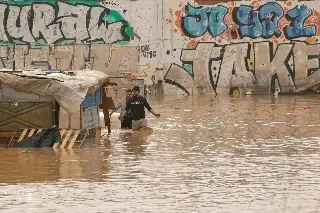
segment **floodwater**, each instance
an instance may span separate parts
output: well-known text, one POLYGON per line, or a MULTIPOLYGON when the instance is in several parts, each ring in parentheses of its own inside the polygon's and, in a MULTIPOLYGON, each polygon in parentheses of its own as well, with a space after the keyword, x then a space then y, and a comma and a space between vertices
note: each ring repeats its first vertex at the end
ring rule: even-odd
MULTIPOLYGON (((238 98, 222 97, 217 98, 205 97, 181 98, 177 100, 170 99, 165 102, 153 101, 152 105, 156 111, 162 114, 160 120, 148 115, 150 125, 156 132, 151 135, 114 130, 109 137, 105 136, 101 146, 76 150, 26 149, 0 149, 0 212, 37 212, 41 213, 58 212, 109 212, 122 213, 126 212, 151 213, 320 213, 320 96, 281 97, 255 96, 238 98)), ((119 125, 115 114, 113 121, 114 128, 119 125)))

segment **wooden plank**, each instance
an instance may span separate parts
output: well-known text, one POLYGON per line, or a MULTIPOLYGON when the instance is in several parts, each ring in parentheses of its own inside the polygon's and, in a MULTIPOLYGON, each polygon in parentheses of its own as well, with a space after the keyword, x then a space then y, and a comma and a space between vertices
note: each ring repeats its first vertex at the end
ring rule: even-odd
POLYGON ((12 142, 13 142, 13 140, 15 137, 19 129, 16 129, 15 131, 10 138, 10 140, 8 144, 8 147, 10 147, 12 142))
POLYGON ((60 143, 55 143, 53 146, 53 148, 57 148, 60 143))
POLYGON ((0 132, 0 137, 12 137, 15 133, 16 132, 0 132))
POLYGON ((61 107, 59 113, 59 127, 65 129, 81 129, 81 113, 80 106, 79 104, 79 109, 77 112, 73 113, 69 113, 66 111, 61 107))
POLYGON ((66 129, 62 129, 60 132, 61 137, 62 139, 64 134, 66 130, 66 129))
POLYGON ((34 134, 35 130, 36 129, 31 129, 30 134, 29 132, 28 137, 30 137, 34 134))
POLYGON ((100 144, 101 140, 101 130, 102 128, 101 127, 97 127, 95 133, 95 140, 97 144, 100 144))
POLYGON ((81 110, 80 110, 75 113, 71 114, 70 123, 71 121, 70 129, 81 129, 81 110))
POLYGON ((69 146, 68 147, 69 149, 72 148, 75 142, 81 131, 82 130, 76 130, 76 132, 75 132, 73 137, 71 141, 70 142, 69 146))
POLYGON ((70 127, 70 114, 61 107, 60 106, 59 115, 59 127, 63 129, 69 129, 70 127))
POLYGON ((79 126, 80 124, 79 128, 74 128, 77 129, 82 129, 82 118, 83 110, 80 109, 80 119, 79 126))
POLYGON ((21 134, 18 140, 19 143, 22 139, 23 139, 26 134, 28 129, 24 129, 21 134))
POLYGON ((17 129, 33 129, 36 125, 40 128, 47 128, 53 125, 53 112, 52 102, 19 102, 18 107, 13 108, 10 102, 6 101, 0 101, 0 132, 13 132, 17 129), (36 118, 46 118, 44 119, 34 119, 36 118))
POLYGON ((70 129, 67 134, 63 141, 63 142, 60 147, 60 148, 64 148, 64 147, 68 141, 68 139, 69 139, 71 135, 73 130, 70 129))
POLYGON ((84 142, 85 140, 86 142, 89 132, 89 130, 86 130, 85 134, 80 143, 79 147, 81 148, 81 147, 84 142))
MULTIPOLYGON (((66 131, 66 129, 62 129, 61 131, 60 129, 60 135, 62 139, 63 137, 63 136, 66 131)), ((53 148, 57 148, 60 144, 61 143, 55 143, 53 146, 53 148)))

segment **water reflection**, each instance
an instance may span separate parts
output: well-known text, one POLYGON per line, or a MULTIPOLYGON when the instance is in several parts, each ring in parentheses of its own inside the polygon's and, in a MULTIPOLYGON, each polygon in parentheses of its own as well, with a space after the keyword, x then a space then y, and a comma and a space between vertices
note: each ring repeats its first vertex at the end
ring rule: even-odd
POLYGON ((146 153, 144 153, 147 147, 147 137, 138 133, 127 132, 129 133, 120 134, 121 141, 124 142, 125 149, 127 150, 128 154, 140 155, 144 155, 146 153))
MULTIPOLYGON (((320 138, 319 134, 320 120, 318 96, 289 97, 249 96, 244 98, 216 97, 165 99, 165 102, 153 101, 152 105, 162 116, 160 120, 148 115, 150 125, 155 129, 155 133, 151 134, 114 130, 110 136, 105 136, 100 146, 77 150, 27 149, 0 149, 0 182, 7 184, 0 186, 1 207, 7 212, 29 212, 35 209, 39 212, 62 212, 69 211, 72 205, 72 212, 107 212, 121 212, 210 212, 227 213, 231 212, 310 213, 320 212, 320 187, 319 183, 320 161, 320 138)), ((112 121, 114 127, 119 126, 115 117, 112 121)))
POLYGON ((0 175, 0 182, 3 183, 27 182, 44 181, 55 181, 59 179, 59 167, 60 163, 58 162, 60 156, 55 153, 52 149, 0 149, 0 160, 1 164, 0 175))
POLYGON ((79 150, 55 149, 48 148, 38 149, 33 149, 0 149, 0 160, 2 164, 0 172, 0 183, 14 183, 43 182, 65 180, 81 180, 85 179, 94 180, 103 180, 103 173, 107 173, 108 169, 108 164, 106 161, 109 155, 108 151, 101 151, 99 148, 86 150, 87 149, 79 150))

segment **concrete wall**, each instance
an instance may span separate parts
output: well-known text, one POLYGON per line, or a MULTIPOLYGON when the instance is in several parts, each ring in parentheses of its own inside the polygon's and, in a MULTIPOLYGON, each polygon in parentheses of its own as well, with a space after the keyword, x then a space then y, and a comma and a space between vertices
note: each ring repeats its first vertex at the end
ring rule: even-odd
POLYGON ((229 88, 243 88, 242 92, 253 91, 264 93, 276 91, 288 91, 298 89, 315 80, 320 83, 318 75, 310 75, 319 69, 320 46, 318 41, 320 33, 320 1, 234 1, 226 3, 216 4, 209 0, 203 0, 207 5, 200 6, 193 2, 166 1, 164 11, 170 11, 165 13, 166 23, 165 32, 170 32, 174 45, 166 44, 166 48, 170 50, 171 57, 167 57, 166 61, 173 57, 171 65, 166 74, 166 79, 174 81, 187 91, 191 92, 194 87, 206 92, 213 90, 224 93, 228 92, 229 88))
MULTIPOLYGON (((320 46, 318 41, 320 33, 320 1, 266 1, 262 0, 242 1, 230 1, 198 0, 194 1, 172 0, 109 0, 102 2, 78 0, 59 1, 49 0, 44 3, 29 3, 32 1, 10 1, 0 4, 0 19, 5 24, 0 26, 0 39, 2 40, 0 50, 0 67, 12 68, 14 60, 16 68, 30 68, 59 69, 65 70, 89 68, 105 71, 110 77, 123 77, 143 79, 148 86, 154 84, 159 80, 166 80, 165 91, 190 94, 196 92, 228 94, 230 88, 239 89, 243 93, 250 91, 268 93, 276 90, 287 91, 303 88, 308 84, 316 85, 320 78, 316 74, 319 67, 320 46)), ((124 79, 120 81, 124 87, 129 86, 129 81, 124 79)))

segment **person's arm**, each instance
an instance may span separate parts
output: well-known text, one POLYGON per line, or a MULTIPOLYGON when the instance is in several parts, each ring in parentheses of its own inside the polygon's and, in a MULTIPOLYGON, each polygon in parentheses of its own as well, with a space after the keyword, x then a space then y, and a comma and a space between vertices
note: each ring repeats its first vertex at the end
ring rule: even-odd
POLYGON ((154 115, 155 116, 159 118, 160 116, 160 114, 154 112, 154 111, 151 107, 146 99, 144 101, 144 105, 148 110, 148 111, 154 115))
POLYGON ((121 102, 119 103, 118 104, 115 108, 115 109, 111 111, 110 116, 115 112, 121 108, 121 102))
POLYGON ((127 113, 130 109, 130 102, 129 100, 126 104, 125 110, 124 110, 122 114, 120 114, 120 118, 123 118, 127 113))

